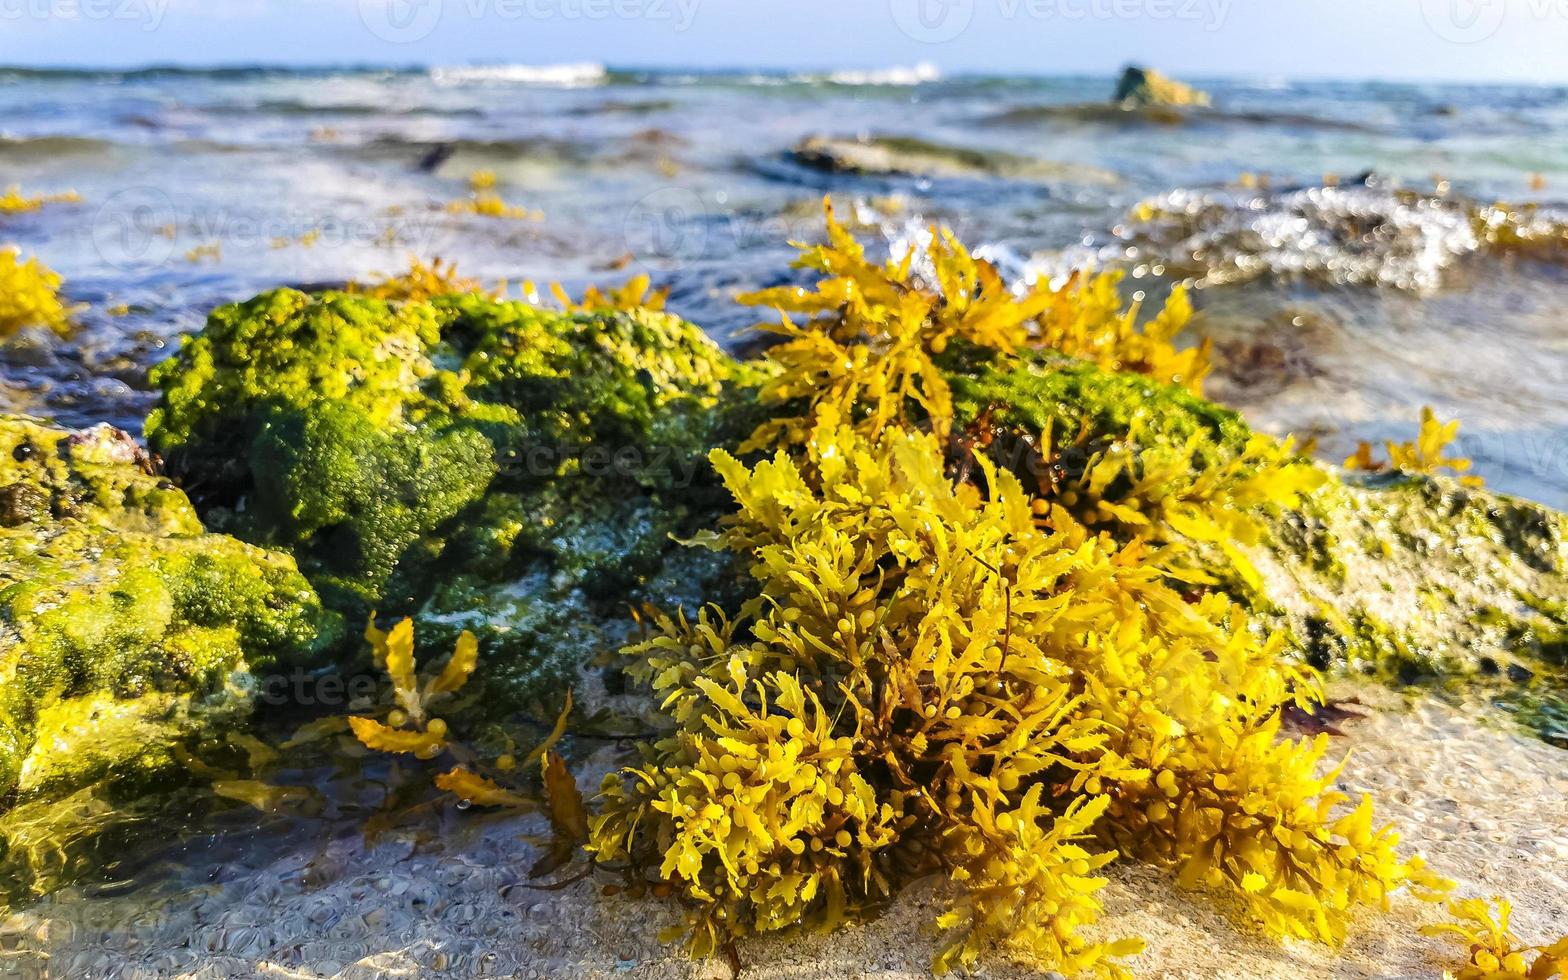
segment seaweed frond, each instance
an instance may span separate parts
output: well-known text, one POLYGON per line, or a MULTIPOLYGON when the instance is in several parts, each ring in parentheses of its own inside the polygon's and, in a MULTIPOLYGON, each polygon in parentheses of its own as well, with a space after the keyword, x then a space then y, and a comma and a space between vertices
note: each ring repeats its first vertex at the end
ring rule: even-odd
POLYGON ((70 327, 75 308, 67 305, 60 297, 61 276, 44 265, 35 257, 22 261, 19 250, 13 247, 2 247, 0 251, 0 338, 27 327, 41 326, 63 335, 70 327))
MULTIPOLYGON (((451 740, 447 721, 430 716, 429 707, 464 690, 478 665, 478 640, 466 629, 459 634, 453 652, 440 671, 419 682, 414 654, 413 620, 405 617, 386 632, 376 627, 373 614, 364 631, 376 665, 389 676, 394 707, 381 719, 354 715, 346 720, 355 737, 368 749, 395 754, 409 754, 426 761, 451 752, 459 764, 434 777, 436 787, 458 798, 461 805, 534 809, 542 796, 505 785, 479 770, 492 767, 498 777, 520 768, 510 749, 490 766, 484 765, 472 749, 451 740)), ((562 709, 548 735, 524 756, 523 765, 539 762, 544 783, 543 799, 558 831, 551 853, 560 864, 586 838, 584 806, 555 747, 565 735, 573 704, 572 692, 567 690, 562 709)), ((329 731, 335 718, 320 723, 329 731)))
POLYGON ((1427 936, 1450 936, 1467 945, 1468 955, 1464 965, 1450 975, 1457 980, 1544 980, 1568 974, 1568 935, 1547 946, 1525 946, 1510 930, 1511 903, 1498 897, 1490 903, 1480 898, 1451 900, 1447 905, 1454 922, 1422 927, 1420 933, 1427 936))
MULTIPOLYGON (((646 274, 637 274, 619 286, 604 290, 595 285, 586 286, 581 299, 573 299, 559 282, 550 283, 550 293, 566 312, 574 313, 583 312, 624 311, 636 309, 663 311, 670 292, 669 286, 651 289, 651 278, 646 274)), ((524 294, 529 294, 533 290, 525 283, 524 294)))
POLYGON ((1185 387, 1194 395, 1202 395, 1202 382, 1211 369, 1211 343, 1206 339, 1196 346, 1179 351, 1172 341, 1189 325, 1194 311, 1186 289, 1179 285, 1174 287, 1160 312, 1146 322, 1140 322, 1141 303, 1124 304, 1119 291, 1122 273, 1116 270, 1098 273, 1075 273, 1061 289, 1052 292, 1052 302, 1038 315, 1035 325, 1040 345, 1114 371, 1128 371, 1185 387))
POLYGON ((416 256, 410 256, 408 271, 397 275, 385 276, 373 282, 350 281, 344 289, 348 293, 382 300, 419 302, 443 295, 486 292, 480 281, 459 275, 455 263, 437 257, 427 264, 416 256))
POLYGON ((1138 304, 1123 309, 1117 291, 1118 275, 1110 273, 1074 280, 1056 290, 1045 279, 1013 290, 989 262, 976 258, 946 228, 932 228, 924 246, 878 264, 868 259, 863 246, 835 217, 831 202, 826 200, 827 242, 815 245, 800 244, 796 267, 820 274, 814 289, 778 287, 740 295, 739 303, 777 308, 781 320, 759 327, 785 338, 765 354, 773 369, 759 392, 764 404, 803 407, 802 414, 775 418, 758 427, 743 449, 807 443, 818 425, 848 424, 871 436, 892 425, 920 425, 946 438, 953 420, 952 393, 937 362, 953 345, 967 345, 1001 357, 1042 346, 1120 370, 1139 371, 1196 389, 1208 368, 1207 346, 1177 353, 1170 340, 1187 324, 1192 311, 1184 291, 1176 289, 1161 314, 1140 327, 1138 304))
POLYGON ((1349 470, 1376 471, 1389 466, 1406 473, 1431 475, 1443 470, 1452 471, 1465 486, 1479 487, 1484 484, 1483 478, 1468 473, 1473 464, 1468 457, 1444 455, 1444 450, 1458 438, 1459 420, 1439 421, 1429 405, 1421 409, 1421 421, 1416 440, 1397 443, 1390 441, 1385 443, 1388 459, 1387 463, 1374 460, 1370 443, 1362 441, 1355 452, 1342 465, 1349 470))
POLYGON ((412 619, 404 618, 387 631, 377 629, 373 615, 365 628, 365 638, 371 645, 374 661, 390 678, 396 707, 389 712, 384 722, 368 717, 350 716, 349 723, 356 738, 367 747, 379 751, 399 754, 410 753, 425 761, 439 756, 447 747, 448 724, 445 720, 428 714, 430 704, 459 690, 466 684, 477 660, 477 638, 466 630, 461 633, 451 658, 441 673, 420 684, 417 679, 412 619))

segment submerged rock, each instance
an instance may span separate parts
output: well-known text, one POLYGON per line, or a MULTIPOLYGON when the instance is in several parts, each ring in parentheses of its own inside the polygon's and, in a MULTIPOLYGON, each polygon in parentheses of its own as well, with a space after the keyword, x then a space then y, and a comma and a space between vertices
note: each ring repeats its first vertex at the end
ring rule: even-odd
POLYGON ((1115 233, 1117 240, 1104 250, 1108 259, 1157 264, 1171 275, 1214 285, 1242 283, 1267 276, 1286 280, 1303 279, 1330 285, 1357 284, 1425 292, 1440 288, 1460 261, 1474 254, 1515 255, 1546 261, 1562 261, 1568 254, 1568 220, 1559 213, 1536 208, 1486 204, 1443 193, 1421 193, 1396 187, 1370 174, 1351 184, 1297 188, 1274 193, 1247 190, 1240 193, 1177 190, 1139 204, 1115 233))
POLYGON ((1127 66, 1119 79, 1112 100, 1115 105, 1130 108, 1185 106, 1208 106, 1211 102, 1208 94, 1189 85, 1169 78, 1154 70, 1136 66, 1127 66))
MULTIPOLYGON (((77 433, 21 416, 0 416, 0 810, 29 806, 39 825, 53 826, 49 802, 90 792, 96 798, 131 798, 180 776, 177 754, 188 741, 216 737, 246 720, 257 672, 311 659, 341 634, 338 618, 324 611, 290 557, 205 531, 186 496, 155 472, 147 456, 128 435, 105 424, 77 433)), ((17 865, 13 823, 0 834, 0 866, 14 883, 27 887, 28 867, 17 865)), ((101 813, 89 823, 109 823, 101 813)))
POLYGON ((359 619, 370 613, 417 614, 424 642, 445 646, 458 628, 480 633, 488 677, 516 704, 620 643, 629 602, 709 593, 722 563, 681 557, 681 573, 670 575, 671 537, 710 525, 722 498, 701 457, 710 446, 728 441, 726 405, 740 368, 697 328, 671 315, 652 311, 564 314, 471 294, 398 304, 364 297, 279 290, 214 312, 205 328, 152 374, 164 397, 147 422, 147 435, 214 525, 256 542, 290 548, 327 603, 359 619))
POLYGON ((789 157, 799 165, 829 173, 871 176, 893 176, 947 179, 1002 179, 1045 182, 1114 183, 1119 179, 1115 174, 1095 167, 1046 161, 995 151, 945 145, 911 137, 877 135, 858 138, 842 138, 818 135, 805 139, 792 150, 789 157))

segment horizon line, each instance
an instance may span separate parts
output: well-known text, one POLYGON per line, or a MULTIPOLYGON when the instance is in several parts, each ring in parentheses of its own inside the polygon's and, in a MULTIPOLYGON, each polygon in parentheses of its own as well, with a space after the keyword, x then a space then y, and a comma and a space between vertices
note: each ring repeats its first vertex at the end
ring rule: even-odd
MULTIPOLYGON (((373 61, 303 62, 238 60, 221 62, 151 61, 119 65, 0 62, 0 71, 69 74, 138 74, 158 72, 201 74, 251 71, 308 72, 382 72, 409 73, 449 68, 519 67, 546 68, 573 65, 594 65, 609 74, 678 73, 705 75, 765 75, 831 74, 835 72, 892 70, 930 65, 939 75, 926 84, 965 79, 1093 79, 1114 78, 1129 66, 1157 67, 1134 61, 1122 61, 1113 69, 1053 72, 947 69, 928 61, 898 63, 773 66, 765 67, 743 66, 660 64, 619 64, 597 61, 526 62, 497 60, 462 62, 381 62, 373 61)), ((1477 86, 1568 87, 1568 77, 1557 79, 1403 77, 1399 76, 1353 76, 1206 70, 1192 73, 1182 72, 1168 73, 1183 80, 1229 82, 1250 80, 1288 83, 1477 86)))

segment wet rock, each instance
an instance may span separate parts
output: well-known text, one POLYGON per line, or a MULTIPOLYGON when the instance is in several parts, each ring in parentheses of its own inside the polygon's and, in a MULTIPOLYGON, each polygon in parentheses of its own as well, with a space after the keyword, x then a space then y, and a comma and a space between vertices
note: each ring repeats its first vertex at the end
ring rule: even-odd
POLYGON ((712 524, 725 497, 703 459, 708 447, 730 441, 728 409, 743 370, 692 325, 653 310, 567 315, 474 295, 446 296, 424 303, 391 304, 362 297, 279 290, 214 312, 206 328, 152 375, 164 394, 147 425, 149 440, 193 493, 210 523, 249 540, 287 545, 328 603, 358 620, 372 612, 417 615, 421 641, 440 649, 465 627, 480 633, 486 680, 502 693, 491 703, 514 706, 620 644, 629 625, 628 604, 705 596, 725 562, 696 559, 671 540, 712 524))
POLYGON ((29 816, 0 833, 0 867, 25 887, 31 853, 12 835, 26 829, 33 846, 46 846, 54 817, 77 815, 108 823, 88 800, 131 797, 180 777, 176 754, 183 743, 243 723, 251 703, 245 679, 278 664, 306 662, 340 634, 338 619, 323 609, 289 557, 204 531, 185 495, 152 470, 151 462, 129 436, 104 424, 78 433, 22 416, 0 416, 0 709, 0 808, 27 808, 29 816))
POLYGON ((1040 182, 1115 183, 1117 175, 1098 168, 1039 160, 1002 152, 946 145, 911 137, 879 135, 860 138, 843 138, 819 135, 802 140, 790 153, 791 160, 802 166, 829 173, 869 176, 895 176, 943 179, 1002 179, 1040 182))
POLYGON ((1154 70, 1137 66, 1127 66, 1118 82, 1111 101, 1118 106, 1130 108, 1185 106, 1209 106, 1210 95, 1189 85, 1171 79, 1154 70))

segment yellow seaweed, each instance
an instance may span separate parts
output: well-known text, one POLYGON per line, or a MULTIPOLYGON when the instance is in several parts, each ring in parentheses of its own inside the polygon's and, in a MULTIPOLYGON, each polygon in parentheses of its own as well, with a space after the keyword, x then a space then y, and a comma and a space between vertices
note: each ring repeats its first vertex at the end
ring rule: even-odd
POLYGON ((830 201, 825 201, 827 243, 800 246, 796 266, 821 275, 814 289, 776 287, 738 296, 739 303, 776 308, 781 320, 759 327, 785 338, 765 354, 773 370, 759 391, 763 402, 776 405, 804 402, 806 414, 776 418, 759 426, 742 449, 803 444, 820 422, 852 424, 859 432, 875 435, 887 426, 919 424, 946 438, 952 423, 952 394, 936 362, 954 345, 969 345, 1006 356, 1029 346, 1047 347, 1123 370, 1135 370, 1197 390, 1208 369, 1208 346, 1178 353, 1170 342, 1192 315, 1185 291, 1176 290, 1161 313, 1146 325, 1138 326, 1139 307, 1122 308, 1116 289, 1119 277, 1114 273, 1078 278, 1057 290, 1042 279, 1015 293, 990 263, 975 258, 947 229, 932 228, 917 271, 915 248, 880 265, 871 262, 850 231, 836 220, 830 201))
POLYGON ((1498 897, 1491 902, 1476 898, 1449 901, 1448 908, 1454 922, 1422 927, 1420 933, 1427 936, 1451 936, 1468 946, 1466 963, 1451 974, 1456 980, 1544 980, 1568 974, 1568 935, 1547 946, 1525 946, 1510 931, 1511 903, 1498 897))
POLYGON ((1257 637, 1239 608, 1215 593, 1191 602, 1171 589, 1140 549, 1093 533, 1060 507, 1038 508, 1012 474, 977 456, 977 481, 952 481, 940 439, 896 428, 875 440, 848 426, 818 426, 800 461, 783 452, 750 468, 720 451, 712 459, 740 508, 719 533, 699 536, 699 543, 749 556, 758 592, 739 617, 649 614, 654 635, 630 648, 632 676, 651 687, 677 726, 670 736, 643 747, 646 763, 606 778, 588 849, 601 861, 628 861, 686 901, 689 949, 706 956, 741 935, 805 924, 827 929, 884 900, 915 876, 941 870, 961 887, 961 898, 937 922, 949 930, 935 967, 968 966, 992 942, 1000 939, 1065 971, 1122 975, 1116 960, 1138 944, 1089 942, 1078 930, 1099 915, 1097 869, 1120 854, 1171 866, 1183 884, 1230 890, 1275 935, 1338 942, 1350 915, 1404 887, 1431 897, 1446 885, 1396 851, 1397 834, 1372 824, 1370 803, 1349 804, 1318 771, 1327 741, 1280 738, 1280 711, 1313 701, 1314 678, 1279 659, 1283 639, 1257 637))
POLYGON ((21 261, 20 252, 12 247, 2 247, 0 251, 0 338, 30 326, 44 327, 62 335, 69 330, 75 309, 66 305, 58 295, 63 280, 57 273, 42 264, 36 257, 21 261))
POLYGON ((1456 475, 1462 485, 1480 487, 1485 483, 1481 477, 1469 474, 1473 462, 1466 457, 1444 455, 1445 449, 1457 439, 1460 424, 1458 420, 1440 421, 1428 405, 1421 409, 1421 420, 1416 440, 1397 443, 1390 441, 1385 443, 1388 459, 1387 464, 1374 460, 1372 446, 1366 441, 1360 442, 1356 451, 1344 461, 1344 468, 1350 470, 1375 471, 1389 466, 1406 473, 1431 475, 1446 469, 1456 475))

